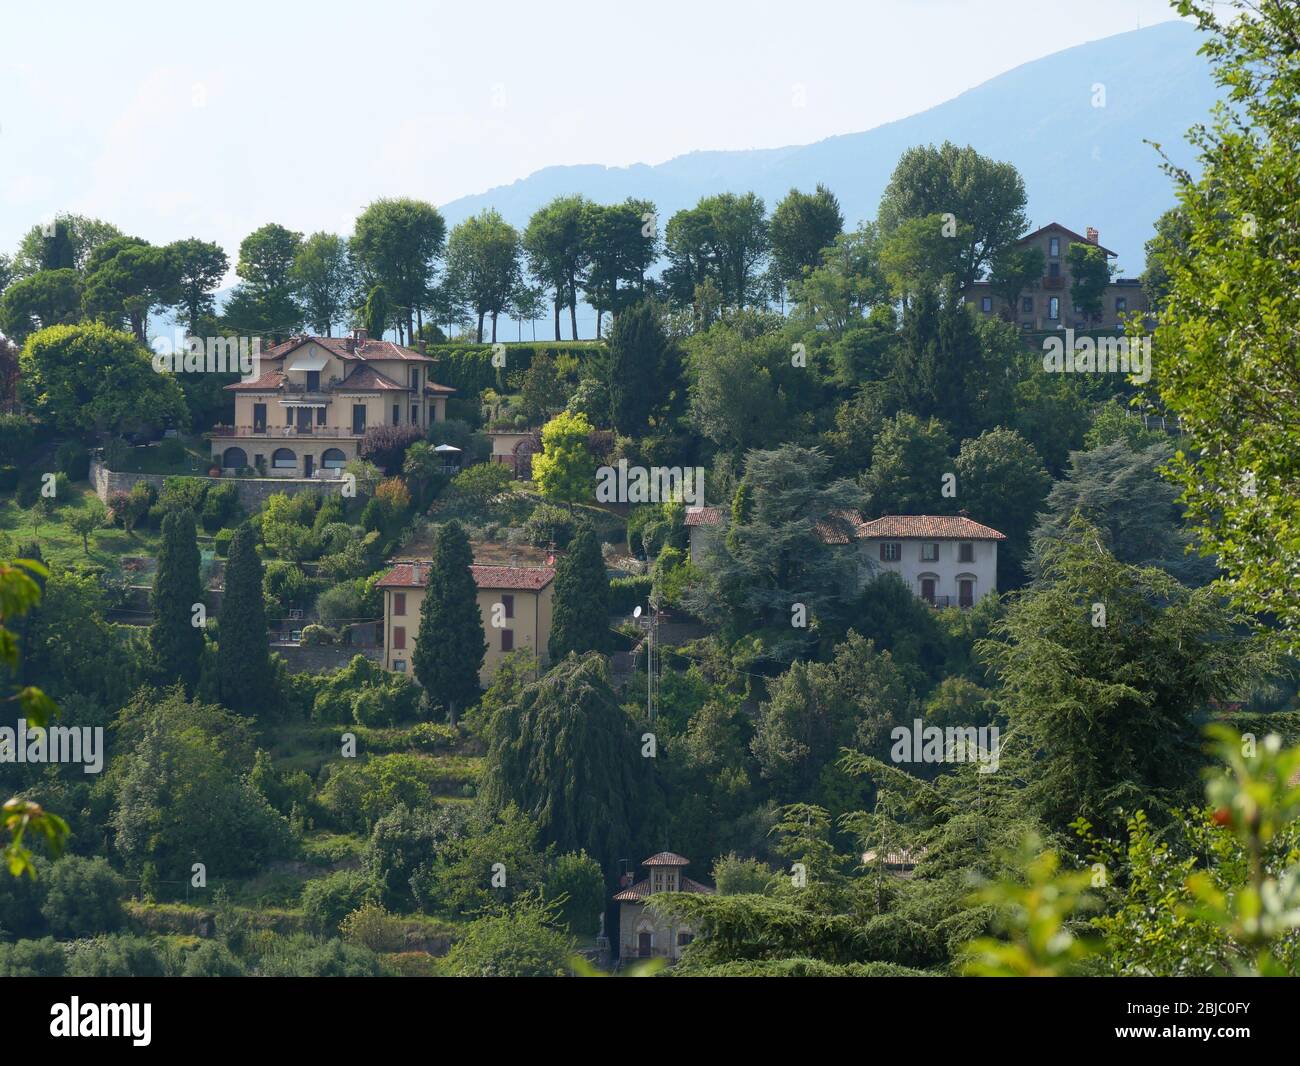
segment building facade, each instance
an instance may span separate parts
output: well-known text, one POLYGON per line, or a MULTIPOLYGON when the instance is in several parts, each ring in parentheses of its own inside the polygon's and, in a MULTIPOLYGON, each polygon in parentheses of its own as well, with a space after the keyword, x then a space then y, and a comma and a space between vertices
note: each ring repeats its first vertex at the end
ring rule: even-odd
POLYGON ((1084 236, 1056 223, 1052 223, 1021 237, 1016 246, 1038 248, 1044 255, 1044 275, 1026 287, 1012 307, 995 292, 988 281, 977 281, 963 290, 963 298, 983 315, 995 315, 1019 325, 1024 331, 1043 331, 1067 328, 1101 330, 1116 330, 1122 328, 1124 316, 1148 311, 1148 304, 1139 281, 1135 279, 1113 279, 1103 293, 1100 313, 1089 313, 1075 307, 1071 292, 1072 279, 1068 256, 1069 246, 1076 243, 1096 245, 1110 259, 1117 254, 1099 245, 1099 232, 1090 226, 1084 236))
POLYGON ((1007 539, 1000 532, 964 517, 942 516, 890 516, 859 524, 853 534, 861 554, 863 575, 892 572, 897 574, 917 597, 935 606, 971 607, 997 588, 997 551, 999 541, 1007 539))
POLYGON ((368 428, 381 425, 409 425, 423 428, 445 419, 446 399, 457 390, 431 381, 432 358, 388 341, 368 339, 364 329, 347 338, 295 337, 260 354, 259 374, 225 387, 235 395, 234 425, 214 427, 210 435, 214 465, 231 475, 255 471, 259 476, 295 478, 338 478, 347 462, 357 457, 360 442, 368 428))
MULTIPOLYGON (((548 648, 552 621, 554 568, 550 566, 500 566, 475 564, 470 567, 478 590, 477 597, 487 648, 479 682, 487 686, 503 656, 520 648, 533 651, 543 666, 550 664, 548 648)), ((420 624, 420 615, 430 564, 426 562, 405 562, 397 564, 378 583, 384 598, 384 667, 395 672, 413 674, 412 662, 420 624)))
POLYGON ((663 852, 642 861, 648 876, 635 882, 630 874, 626 879, 630 882, 613 897, 619 904, 619 955, 622 960, 660 958, 676 961, 685 947, 694 939, 694 930, 691 925, 654 912, 645 905, 651 896, 660 892, 680 892, 712 894, 715 889, 684 876, 684 870, 691 861, 672 852, 663 852))

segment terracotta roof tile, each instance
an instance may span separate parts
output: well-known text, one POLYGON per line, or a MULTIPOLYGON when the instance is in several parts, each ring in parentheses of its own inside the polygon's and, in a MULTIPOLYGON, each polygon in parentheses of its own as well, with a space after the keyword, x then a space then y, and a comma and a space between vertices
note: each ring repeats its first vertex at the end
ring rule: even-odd
MULTIPOLYGON (((647 898, 652 895, 651 888, 651 881, 646 879, 631 886, 614 895, 613 900, 624 902, 634 902, 647 898)), ((702 894, 713 894, 715 889, 686 877, 682 877, 680 891, 687 893, 702 894)))
POLYGON ((374 367, 367 365, 362 365, 355 368, 346 378, 330 387, 330 391, 410 391, 407 388, 397 383, 374 367))
POLYGON ((919 538, 930 539, 1005 540, 1006 536, 998 531, 965 517, 955 516, 901 516, 888 516, 862 523, 856 533, 857 538, 883 538, 900 539, 919 538))
MULTIPOLYGON (((488 589, 513 589, 537 591, 546 587, 554 578, 555 570, 551 567, 523 567, 470 565, 477 587, 488 589)), ((399 563, 377 583, 377 587, 410 588, 420 588, 427 584, 428 563, 419 564, 422 571, 418 583, 415 574, 415 563, 399 563)))
POLYGON ((385 340, 368 339, 363 346, 355 346, 349 351, 350 338, 333 338, 310 335, 292 338, 262 352, 262 359, 277 359, 310 342, 325 348, 346 361, 391 360, 432 363, 434 359, 421 353, 385 340))
POLYGON ((643 861, 642 866, 690 866, 690 860, 671 852, 665 851, 654 855, 643 861))
POLYGON ((277 390, 286 380, 284 373, 278 369, 271 369, 262 373, 257 379, 233 383, 224 387, 224 391, 266 391, 277 390))
POLYGON ((696 508, 688 508, 685 514, 684 523, 685 527, 703 527, 719 525, 722 521, 722 510, 718 507, 700 507, 696 508))

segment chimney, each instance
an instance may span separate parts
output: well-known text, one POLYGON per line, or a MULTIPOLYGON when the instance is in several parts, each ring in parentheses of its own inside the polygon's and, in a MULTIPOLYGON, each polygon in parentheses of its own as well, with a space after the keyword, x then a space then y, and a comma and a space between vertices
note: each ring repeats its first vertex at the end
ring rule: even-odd
POLYGON ((349 353, 354 353, 355 349, 355 340, 352 336, 344 339, 344 350, 349 353))
POLYGON ((1094 245, 1099 243, 1099 232, 1095 227, 1089 226, 1086 230, 1086 239, 1094 245))
POLYGON ((367 329, 362 328, 352 329, 352 336, 356 348, 364 349, 368 339, 367 329))

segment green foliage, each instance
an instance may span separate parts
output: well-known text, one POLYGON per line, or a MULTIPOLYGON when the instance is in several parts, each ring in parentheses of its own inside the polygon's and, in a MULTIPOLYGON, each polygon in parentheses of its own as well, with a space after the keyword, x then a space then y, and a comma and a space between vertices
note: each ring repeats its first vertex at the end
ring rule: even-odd
POLYGON ((543 897, 558 907, 557 919, 575 936, 593 937, 599 929, 599 918, 605 906, 605 880, 600 865, 584 852, 563 854, 556 858, 546 878, 543 897))
POLYGON ((592 425, 582 416, 564 412, 549 421, 542 429, 543 452, 534 456, 532 462, 532 479, 538 490, 549 501, 559 503, 572 503, 592 500, 594 491, 593 483, 595 464, 588 447, 588 440, 592 432, 592 425))
POLYGON ((438 526, 434 534, 425 592, 421 605, 420 623, 412 663, 416 677, 433 705, 444 707, 454 720, 457 712, 473 704, 479 696, 479 674, 487 648, 477 597, 477 590, 471 570, 472 555, 468 540, 461 526, 455 521, 438 526))
POLYGON ((365 874, 356 870, 340 870, 324 877, 308 881, 302 891, 301 904, 306 922, 312 930, 326 936, 335 935, 344 918, 375 898, 375 885, 365 874))
POLYGON ((20 940, 15 943, 0 943, 0 977, 64 977, 66 965, 66 954, 62 947, 50 937, 39 940, 20 940))
POLYGON ((153 591, 153 621, 149 638, 159 676, 167 682, 178 680, 191 692, 197 683, 204 644, 204 629, 194 624, 194 606, 203 602, 199 573, 200 558, 192 510, 170 511, 164 519, 153 591))
POLYGON ((265 709, 270 687, 271 672, 266 634, 268 629, 263 596, 264 574, 251 527, 244 523, 235 531, 228 548, 225 575, 225 586, 219 620, 218 674, 222 702, 233 710, 248 712, 265 709))
POLYGON ((48 886, 41 910, 51 933, 61 937, 92 935, 117 931, 125 924, 125 916, 119 900, 127 886, 102 857, 90 859, 69 854, 55 862, 50 869, 48 886))
POLYGON ((552 660, 559 661, 571 652, 581 655, 589 651, 602 651, 608 646, 609 580, 597 540, 591 531, 584 528, 578 532, 566 554, 561 557, 556 567, 549 652, 552 660))
POLYGON ((445 958, 442 969, 449 976, 496 977, 563 977, 569 973, 568 960, 573 948, 572 939, 554 927, 552 911, 545 905, 533 900, 520 902, 507 912, 478 919, 470 924, 445 958))

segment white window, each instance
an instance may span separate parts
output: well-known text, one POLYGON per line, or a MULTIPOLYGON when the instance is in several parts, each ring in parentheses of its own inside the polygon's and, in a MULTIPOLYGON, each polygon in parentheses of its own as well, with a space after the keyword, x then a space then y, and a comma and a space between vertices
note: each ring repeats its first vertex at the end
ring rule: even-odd
POLYGON ((880 544, 880 560, 888 562, 899 561, 901 557, 901 544, 896 542, 885 542, 880 544))
POLYGON ((396 672, 406 672, 407 665, 405 660, 394 660, 393 667, 396 672))
POLYGON ((921 560, 924 562, 937 562, 939 558, 939 542, 923 542, 921 548, 921 560))
POLYGON ((1049 300, 1048 319, 1053 320, 1059 320, 1059 306, 1060 302, 1058 297, 1051 297, 1049 300))
POLYGON ((987 296, 981 298, 981 311, 986 312, 990 312, 992 309, 992 298, 987 296))

